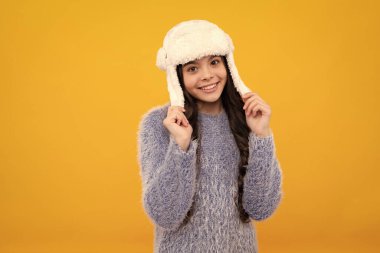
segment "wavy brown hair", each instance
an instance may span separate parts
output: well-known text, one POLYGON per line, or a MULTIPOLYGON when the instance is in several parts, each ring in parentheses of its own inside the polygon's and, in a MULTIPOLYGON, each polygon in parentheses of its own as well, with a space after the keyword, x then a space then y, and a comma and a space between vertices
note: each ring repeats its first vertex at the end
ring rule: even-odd
MULTIPOLYGON (((227 71, 227 81, 221 95, 222 105, 228 117, 230 128, 240 152, 239 172, 238 181, 238 199, 234 201, 239 211, 241 221, 245 223, 250 221, 249 215, 245 211, 242 204, 244 177, 246 173, 246 166, 248 162, 249 152, 248 138, 250 130, 246 123, 245 114, 243 109, 244 103, 240 95, 234 85, 232 77, 225 56, 221 56, 224 65, 227 71)), ((192 136, 192 140, 200 138, 201 133, 198 128, 198 112, 197 99, 192 96, 185 88, 183 78, 182 70, 183 64, 178 64, 176 69, 180 84, 184 94, 185 104, 185 115, 187 118, 193 129, 192 136)), ((200 149, 201 143, 199 140, 196 152, 197 175, 199 174, 200 162, 200 149)), ((194 210, 194 205, 192 205, 186 216, 184 223, 187 223, 189 219, 192 215, 194 210)))

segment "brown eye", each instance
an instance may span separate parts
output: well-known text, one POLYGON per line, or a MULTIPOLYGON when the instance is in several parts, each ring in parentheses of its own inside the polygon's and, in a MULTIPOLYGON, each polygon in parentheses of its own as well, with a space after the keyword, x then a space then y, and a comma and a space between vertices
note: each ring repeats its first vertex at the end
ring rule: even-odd
POLYGON ((219 60, 216 59, 212 61, 213 62, 211 63, 216 62, 216 63, 212 65, 215 65, 219 63, 219 60))
POLYGON ((196 71, 195 70, 196 67, 192 66, 194 67, 189 67, 187 71, 190 72, 196 71))

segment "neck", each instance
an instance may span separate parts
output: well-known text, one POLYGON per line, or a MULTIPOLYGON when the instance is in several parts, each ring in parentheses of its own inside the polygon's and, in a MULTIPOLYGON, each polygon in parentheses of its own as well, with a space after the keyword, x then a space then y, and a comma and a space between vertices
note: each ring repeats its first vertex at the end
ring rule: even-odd
POLYGON ((220 114, 222 110, 222 106, 221 99, 216 100, 218 101, 212 102, 204 102, 198 101, 198 111, 204 113, 212 115, 216 115, 220 114))

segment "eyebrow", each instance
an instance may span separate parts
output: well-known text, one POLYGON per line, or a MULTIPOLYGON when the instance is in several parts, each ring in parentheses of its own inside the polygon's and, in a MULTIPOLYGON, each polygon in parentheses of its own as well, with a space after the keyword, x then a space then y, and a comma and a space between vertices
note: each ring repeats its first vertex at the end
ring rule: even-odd
MULTIPOLYGON (((195 61, 190 61, 186 63, 182 66, 184 67, 190 64, 194 64, 197 62, 195 61)), ((212 55, 208 57, 208 61, 209 60, 213 58, 219 56, 217 55, 212 55)))

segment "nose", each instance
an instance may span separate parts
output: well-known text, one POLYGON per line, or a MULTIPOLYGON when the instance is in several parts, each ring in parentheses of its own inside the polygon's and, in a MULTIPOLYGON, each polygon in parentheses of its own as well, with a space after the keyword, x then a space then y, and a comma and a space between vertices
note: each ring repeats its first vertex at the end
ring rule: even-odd
POLYGON ((208 67, 204 67, 202 74, 202 80, 207 80, 213 77, 213 73, 212 70, 208 67))

